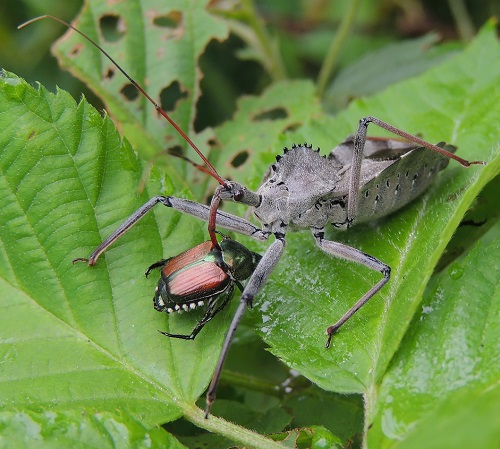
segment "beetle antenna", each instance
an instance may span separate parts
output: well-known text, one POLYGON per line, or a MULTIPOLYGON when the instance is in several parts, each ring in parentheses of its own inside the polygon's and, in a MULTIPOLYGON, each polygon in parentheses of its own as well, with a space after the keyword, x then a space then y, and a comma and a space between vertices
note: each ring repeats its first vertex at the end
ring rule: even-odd
POLYGON ((18 26, 18 30, 37 21, 48 18, 58 22, 75 31, 88 41, 95 47, 110 61, 115 65, 118 69, 134 86, 150 103, 152 103, 158 113, 164 117, 176 130, 201 158, 207 167, 207 171, 203 170, 217 180, 221 186, 225 186, 226 183, 220 176, 212 165, 204 155, 181 128, 177 124, 148 94, 134 79, 129 76, 121 66, 102 48, 92 39, 69 23, 52 15, 43 15, 32 19, 18 26))

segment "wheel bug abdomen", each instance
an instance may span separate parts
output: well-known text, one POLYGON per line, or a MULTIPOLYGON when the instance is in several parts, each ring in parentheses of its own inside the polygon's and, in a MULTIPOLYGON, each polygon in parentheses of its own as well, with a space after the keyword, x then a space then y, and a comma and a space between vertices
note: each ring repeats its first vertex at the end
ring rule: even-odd
MULTIPOLYGON (((358 213, 355 223, 361 223, 378 219, 394 212, 405 206, 421 195, 434 181, 438 173, 448 165, 450 159, 438 153, 426 151, 424 148, 395 140, 386 140, 382 142, 386 148, 389 143, 397 143, 397 147, 374 153, 364 159, 361 174, 362 180, 359 196, 358 213), (384 168, 374 176, 373 171, 374 166, 383 166, 384 168)), ((451 153, 456 152, 456 147, 443 143, 439 143, 436 145, 451 153)), ((366 142, 371 145, 380 141, 366 142)))
POLYGON ((220 248, 214 247, 211 241, 204 242, 174 257, 157 262, 148 268, 146 276, 155 268, 161 268, 161 274, 153 300, 154 308, 160 312, 172 313, 195 310, 200 307, 206 307, 205 314, 190 335, 185 335, 162 333, 170 337, 189 339, 194 339, 204 325, 226 306, 233 296, 235 284, 242 292, 243 288, 240 282, 250 277, 261 258, 259 254, 253 252, 237 242, 225 237, 220 243, 220 248))

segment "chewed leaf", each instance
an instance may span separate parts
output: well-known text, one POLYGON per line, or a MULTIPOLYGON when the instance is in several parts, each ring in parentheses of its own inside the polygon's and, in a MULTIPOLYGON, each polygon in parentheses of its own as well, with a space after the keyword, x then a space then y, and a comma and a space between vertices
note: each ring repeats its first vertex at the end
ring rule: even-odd
MULTIPOLYGON (((226 23, 209 13, 206 8, 208 0, 193 0, 188 8, 182 0, 168 2, 131 0, 126 2, 108 2, 92 1, 87 3, 75 25, 104 48, 136 81, 148 91, 149 95, 164 107, 183 130, 192 130, 196 114, 195 105, 200 94, 199 83, 201 78, 198 66, 199 59, 211 39, 223 40, 227 37, 228 31, 226 23)), ((62 66, 87 84, 105 103, 110 114, 121 122, 124 133, 143 156, 157 155, 168 147, 177 144, 185 147, 185 143, 171 126, 166 126, 165 120, 155 113, 154 109, 118 71, 114 65, 86 41, 71 30, 53 48, 62 66)))

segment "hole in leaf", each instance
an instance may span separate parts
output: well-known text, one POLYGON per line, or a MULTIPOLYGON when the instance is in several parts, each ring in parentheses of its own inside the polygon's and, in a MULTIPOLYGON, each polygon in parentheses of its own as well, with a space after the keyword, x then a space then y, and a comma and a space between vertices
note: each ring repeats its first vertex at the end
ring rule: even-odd
POLYGON ((287 112, 284 108, 280 107, 276 107, 263 112, 253 117, 254 122, 255 121, 274 120, 283 119, 288 117, 288 113, 287 112))
POLYGON ((108 80, 111 80, 114 76, 116 72, 115 71, 113 67, 109 67, 105 72, 104 74, 104 78, 108 80))
POLYGON ((251 60, 243 60, 237 56, 239 51, 247 46, 243 41, 231 33, 229 38, 223 42, 213 40, 208 44, 199 61, 199 68, 204 75, 200 84, 202 94, 196 104, 196 116, 193 128, 198 132, 208 127, 214 127, 232 118, 236 110, 236 101, 241 95, 254 94, 262 90, 262 86, 266 85, 268 76, 263 70, 261 65, 251 60))
POLYGON ((133 101, 139 96, 139 92, 138 91, 133 84, 129 83, 124 86, 120 91, 127 101, 133 101))
POLYGON ((292 132, 296 130, 300 127, 300 124, 298 123, 293 123, 291 124, 290 124, 284 128, 284 132, 292 132))
POLYGON ((84 45, 79 43, 74 45, 69 54, 70 57, 77 57, 81 51, 84 45))
POLYGON ((165 88, 160 92, 160 104, 163 110, 170 112, 175 110, 176 103, 180 100, 187 97, 187 91, 181 91, 180 84, 177 80, 165 88))
POLYGON ((155 16, 153 19, 153 24, 159 27, 164 28, 178 28, 182 20, 182 11, 173 11, 168 14, 155 16))
POLYGON ((120 16, 109 14, 101 17, 99 22, 100 26, 101 32, 105 40, 109 42, 115 42, 121 39, 125 33, 125 26, 123 21, 120 16))
POLYGON ((168 154, 174 156, 178 156, 182 157, 184 152, 182 147, 178 145, 176 145, 168 149, 168 154))
POLYGON ((236 154, 234 158, 231 160, 230 164, 235 168, 239 167, 244 164, 247 160, 249 156, 249 152, 245 150, 236 154))

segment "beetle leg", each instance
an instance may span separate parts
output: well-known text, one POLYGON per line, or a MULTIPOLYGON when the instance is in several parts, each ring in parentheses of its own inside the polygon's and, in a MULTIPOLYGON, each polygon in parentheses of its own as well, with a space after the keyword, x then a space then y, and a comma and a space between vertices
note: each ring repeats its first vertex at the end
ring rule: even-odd
POLYGON ((208 388, 206 396, 206 403, 205 418, 209 418, 210 408, 215 399, 215 395, 221 372, 224 363, 235 332, 247 307, 252 305, 253 299, 267 279, 282 256, 285 244, 284 234, 276 234, 276 240, 269 247, 255 269, 244 289, 239 304, 226 335, 222 348, 214 373, 212 380, 208 388))
POLYGON ((374 296, 390 279, 391 268, 376 258, 356 249, 338 242, 331 241, 322 239, 324 235, 323 230, 313 230, 313 234, 316 240, 317 245, 326 253, 335 257, 355 262, 382 273, 383 278, 378 282, 357 301, 337 322, 326 329, 327 338, 326 348, 329 348, 332 337, 345 322, 374 296))
POLYGON ((171 258, 167 259, 163 259, 149 266, 146 272, 145 271, 145 276, 148 277, 151 272, 152 271, 157 268, 162 268, 171 258))
POLYGON ((190 335, 184 334, 173 334, 158 330, 160 333, 168 337, 189 340, 194 340, 197 335, 208 322, 213 319, 215 315, 222 311, 232 298, 234 287, 230 287, 224 296, 221 304, 220 300, 212 301, 208 304, 206 312, 202 318, 197 324, 193 330, 190 335), (219 307, 215 307, 218 303, 219 307))
MULTIPOLYGON (((104 251, 133 226, 158 203, 184 213, 189 214, 208 222, 210 207, 191 201, 174 197, 156 196, 148 201, 129 217, 109 236, 92 252, 88 259, 80 258, 74 259, 73 263, 80 261, 84 261, 91 265, 95 265, 99 257, 104 251)), ((257 240, 264 241, 269 235, 248 221, 240 217, 221 211, 217 211, 217 224, 222 227, 251 237, 257 240)))

